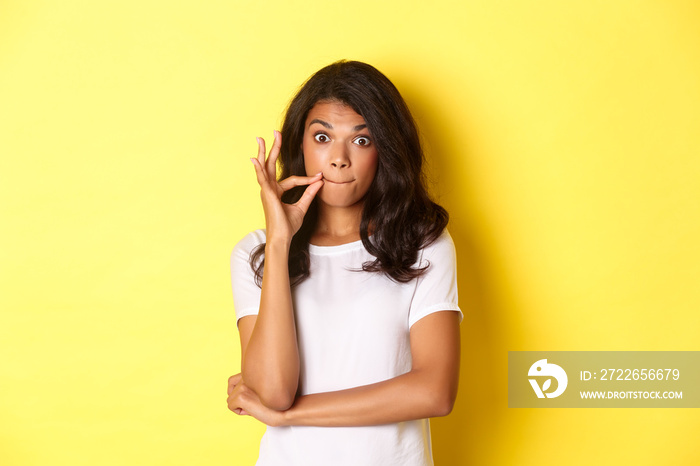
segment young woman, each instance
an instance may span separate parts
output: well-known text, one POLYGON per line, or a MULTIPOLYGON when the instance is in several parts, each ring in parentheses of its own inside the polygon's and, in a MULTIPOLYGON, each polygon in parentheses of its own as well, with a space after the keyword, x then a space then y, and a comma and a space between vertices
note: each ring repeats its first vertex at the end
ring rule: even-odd
POLYGON ((237 414, 253 416, 268 426, 260 445, 258 465, 432 465, 428 418, 450 413, 457 393, 460 348, 459 325, 462 315, 458 306, 454 244, 446 230, 447 212, 428 198, 422 176, 423 155, 418 133, 407 106, 392 83, 370 64, 342 60, 319 70, 304 85, 289 105, 281 133, 275 131, 274 142, 267 158, 264 140, 258 138, 258 156, 252 160, 260 188, 267 229, 251 232, 236 245, 231 260, 234 301, 241 341, 242 371, 228 380, 228 407, 237 414), (282 174, 276 179, 276 164, 279 159, 282 174))

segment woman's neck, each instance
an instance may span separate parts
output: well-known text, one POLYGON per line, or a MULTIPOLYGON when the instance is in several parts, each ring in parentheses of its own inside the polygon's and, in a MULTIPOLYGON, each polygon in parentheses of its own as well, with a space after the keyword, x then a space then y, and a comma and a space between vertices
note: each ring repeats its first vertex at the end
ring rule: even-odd
POLYGON ((362 203, 357 204, 349 207, 335 207, 319 204, 318 218, 315 230, 311 237, 310 243, 319 246, 332 246, 344 244, 360 240, 360 224, 362 216, 362 203))

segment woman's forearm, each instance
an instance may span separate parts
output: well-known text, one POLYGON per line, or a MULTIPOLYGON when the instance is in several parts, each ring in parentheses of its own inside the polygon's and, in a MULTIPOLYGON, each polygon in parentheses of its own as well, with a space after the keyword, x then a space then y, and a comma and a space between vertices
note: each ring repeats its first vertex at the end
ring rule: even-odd
POLYGON ((447 415, 452 409, 456 395, 456 386, 452 387, 441 380, 434 379, 432 374, 416 371, 412 371, 395 378, 374 384, 339 391, 307 395, 298 398, 292 407, 283 413, 279 425, 300 425, 330 427, 341 426, 358 426, 377 425, 447 415))
POLYGON ((267 243, 265 249, 265 262, 263 274, 260 309, 248 343, 242 352, 242 372, 245 383, 259 395, 262 403, 271 408, 281 410, 287 409, 293 403, 299 381, 299 357, 288 270, 288 257, 289 245, 282 241, 273 241, 267 243))

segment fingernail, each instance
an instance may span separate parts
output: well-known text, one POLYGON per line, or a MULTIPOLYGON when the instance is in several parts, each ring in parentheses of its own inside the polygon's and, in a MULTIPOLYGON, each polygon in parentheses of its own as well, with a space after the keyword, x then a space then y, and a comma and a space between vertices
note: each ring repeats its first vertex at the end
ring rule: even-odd
POLYGON ((255 158, 254 160, 254 158, 250 158, 251 163, 255 164, 254 163, 255 158))

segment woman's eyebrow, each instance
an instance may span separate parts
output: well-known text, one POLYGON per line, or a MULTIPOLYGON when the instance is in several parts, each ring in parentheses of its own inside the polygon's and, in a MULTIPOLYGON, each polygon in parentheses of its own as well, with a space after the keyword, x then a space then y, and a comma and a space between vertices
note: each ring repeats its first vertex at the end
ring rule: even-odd
MULTIPOLYGON (((315 118, 309 123, 309 127, 315 123, 321 124, 323 126, 328 129, 333 129, 333 126, 329 123, 319 119, 315 118)), ((353 131, 358 131, 366 128, 368 126, 365 124, 354 126, 353 131)))
POLYGON ((319 119, 315 118, 309 123, 309 127, 315 123, 316 123, 320 124, 328 129, 333 129, 333 126, 329 123, 319 119))

